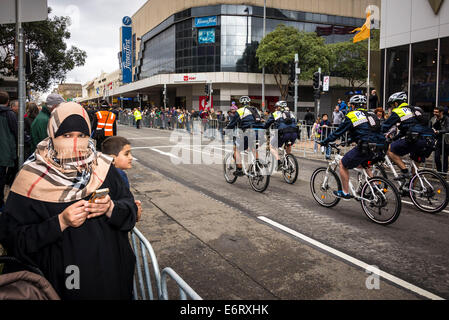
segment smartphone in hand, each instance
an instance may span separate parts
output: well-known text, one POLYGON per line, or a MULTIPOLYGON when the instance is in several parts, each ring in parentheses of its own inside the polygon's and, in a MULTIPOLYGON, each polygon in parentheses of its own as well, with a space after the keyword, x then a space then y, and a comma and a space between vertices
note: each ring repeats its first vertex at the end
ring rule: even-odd
POLYGON ((91 196, 89 200, 89 203, 91 203, 95 201, 97 199, 103 198, 107 196, 109 192, 109 188, 105 188, 103 189, 99 189, 94 192, 91 196))

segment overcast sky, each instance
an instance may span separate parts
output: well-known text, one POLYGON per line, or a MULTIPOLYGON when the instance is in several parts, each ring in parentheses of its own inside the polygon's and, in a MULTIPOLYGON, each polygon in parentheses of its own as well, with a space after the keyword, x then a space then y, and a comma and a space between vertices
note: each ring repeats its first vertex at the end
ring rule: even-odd
POLYGON ((119 64, 117 56, 120 48, 119 35, 119 30, 122 24, 122 18, 125 16, 131 16, 148 0, 48 0, 48 4, 53 10, 50 16, 69 16, 73 22, 70 27, 71 37, 67 42, 69 49, 72 45, 87 52, 86 64, 82 67, 76 68, 67 75, 66 82, 83 84, 99 75, 102 70, 107 73, 115 71, 119 68, 119 64))

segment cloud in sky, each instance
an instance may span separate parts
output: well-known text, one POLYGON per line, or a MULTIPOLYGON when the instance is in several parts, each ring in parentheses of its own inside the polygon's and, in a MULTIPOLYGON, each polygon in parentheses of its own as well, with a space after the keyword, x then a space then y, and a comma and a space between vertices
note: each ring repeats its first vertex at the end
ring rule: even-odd
POLYGON ((66 82, 83 84, 104 72, 113 72, 119 68, 119 63, 117 55, 120 49, 119 30, 122 25, 122 18, 125 16, 131 16, 148 0, 48 0, 48 6, 52 8, 51 16, 68 16, 72 19, 72 24, 69 29, 71 33, 71 37, 67 42, 68 47, 73 45, 87 52, 87 58, 84 66, 76 68, 67 74, 66 82))

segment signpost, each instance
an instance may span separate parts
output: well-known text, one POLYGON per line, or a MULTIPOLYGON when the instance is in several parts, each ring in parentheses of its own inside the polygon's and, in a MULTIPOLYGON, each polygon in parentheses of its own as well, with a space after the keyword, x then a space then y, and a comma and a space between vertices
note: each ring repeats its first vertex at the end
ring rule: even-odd
POLYGON ((330 81, 330 76, 324 76, 323 79, 323 90, 324 92, 328 92, 329 91, 330 81))
POLYGON ((20 169, 24 162, 24 125, 25 103, 25 95, 26 91, 25 84, 25 71, 24 60, 25 54, 24 49, 24 38, 22 26, 22 22, 29 22, 46 20, 48 16, 47 0, 2 0, 0 15, 0 24, 7 24, 16 23, 16 30, 17 48, 18 52, 15 53, 18 61, 18 99, 19 103, 18 124, 18 163, 20 169))

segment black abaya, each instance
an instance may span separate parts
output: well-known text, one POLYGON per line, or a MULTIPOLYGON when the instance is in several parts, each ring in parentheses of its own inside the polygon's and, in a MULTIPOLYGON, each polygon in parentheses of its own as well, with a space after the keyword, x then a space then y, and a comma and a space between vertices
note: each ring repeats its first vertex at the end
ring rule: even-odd
POLYGON ((74 203, 50 203, 24 197, 15 193, 10 193, 7 200, 4 213, 0 216, 1 231, 0 240, 10 255, 14 256, 27 263, 37 266, 55 289, 62 299, 70 300, 79 299, 132 299, 135 256, 128 241, 128 234, 135 226, 137 209, 131 192, 125 187, 121 177, 112 165, 101 188, 110 188, 109 194, 115 205, 110 219, 105 215, 87 220, 78 228, 69 227, 61 233, 58 216, 67 207, 74 203), (76 270, 79 270, 79 289, 73 288, 76 283, 76 270))

